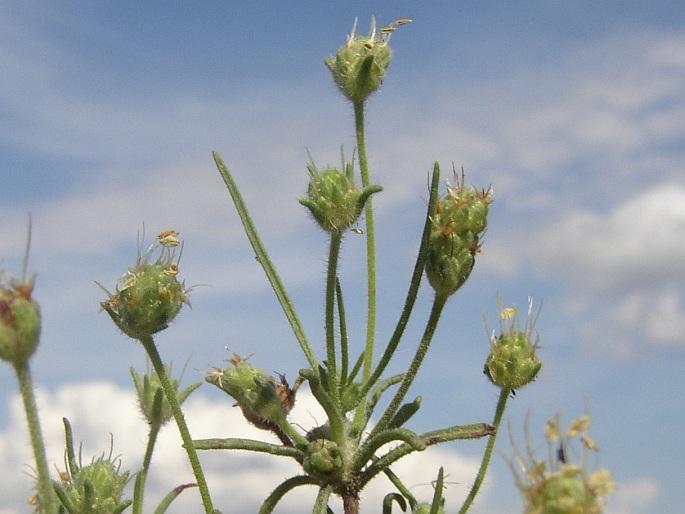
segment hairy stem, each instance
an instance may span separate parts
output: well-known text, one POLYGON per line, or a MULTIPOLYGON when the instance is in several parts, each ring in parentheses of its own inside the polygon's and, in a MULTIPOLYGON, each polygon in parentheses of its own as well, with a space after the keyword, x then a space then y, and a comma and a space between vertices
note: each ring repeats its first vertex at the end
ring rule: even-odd
POLYGON ((213 514, 213 507, 208 487, 200 464, 199 459, 173 387, 169 379, 162 361, 153 339, 150 335, 142 338, 140 340, 148 355, 159 378, 172 411, 191 465, 202 499, 206 514, 213 514))
POLYGON ((24 361, 14 364, 17 379, 25 410, 31 443, 33 449, 38 481, 38 489, 43 512, 51 514, 57 512, 57 508, 55 495, 49 475, 45 450, 32 383, 28 361, 24 361))
POLYGON ((436 294, 430 315, 420 343, 410 365, 398 390, 375 427, 369 436, 370 439, 380 432, 385 429, 399 407, 418 372, 430 345, 444 307, 448 297, 444 295, 440 295, 436 294))
POLYGON ((338 279, 336 276, 336 284, 335 288, 336 292, 336 300, 338 308, 338 317, 340 326, 341 358, 340 383, 341 387, 345 385, 348 377, 349 359, 349 350, 347 330, 346 319, 342 289, 338 279))
POLYGON ((439 163, 435 162, 431 185, 429 203, 420 246, 411 281, 404 307, 395 329, 377 366, 370 378, 366 381, 363 387, 362 396, 375 384, 387 366, 395 352, 403 334, 414 306, 424 269, 430 232, 432 226, 431 219, 431 215, 435 210, 435 206, 437 202, 440 173, 439 163))
POLYGON ((261 240, 237 185, 225 164, 217 152, 213 152, 213 156, 218 169, 228 189, 245 230, 245 232, 259 262, 263 268, 300 346, 312 369, 318 369, 318 363, 309 343, 301 323, 290 298, 261 240))
POLYGON ((334 231, 331 235, 326 286, 325 311, 325 327, 327 358, 327 367, 329 374, 329 393, 335 402, 339 404, 340 393, 338 385, 339 383, 339 375, 336 362, 335 333, 335 314, 336 280, 338 263, 342 238, 342 233, 334 231))
POLYGON ((132 514, 142 514, 143 500, 146 480, 154 449, 161 426, 157 425, 150 426, 151 427, 141 470, 136 478, 134 488, 132 514))
POLYGON ((484 480, 485 476, 495 444, 497 434, 500 427, 507 400, 511 391, 510 389, 506 388, 501 390, 493 423, 496 430, 495 433, 490 436, 478 473, 470 491, 459 513, 460 514, 467 512, 476 496, 484 480))
MULTIPOLYGON (((363 379, 367 380, 371 374, 375 336, 376 316, 376 274, 375 251, 375 233, 372 200, 370 197, 365 204, 366 230, 367 252, 367 331, 363 372, 363 379)), ((356 137, 359 156, 362 184, 362 188, 367 188, 370 184, 369 171, 365 143, 364 112, 364 102, 354 102, 356 137)))

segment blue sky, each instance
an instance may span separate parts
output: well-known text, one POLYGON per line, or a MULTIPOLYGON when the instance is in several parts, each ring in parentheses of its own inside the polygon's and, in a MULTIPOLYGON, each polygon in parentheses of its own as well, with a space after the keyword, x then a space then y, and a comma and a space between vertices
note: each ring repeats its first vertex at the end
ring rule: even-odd
MULTIPOLYGON (((149 236, 173 227, 186 239, 181 274, 193 288, 192 304, 158 340, 163 357, 179 367, 190 356, 186 381, 202 380, 201 371, 226 359, 225 345, 241 354, 253 353, 252 364, 293 377, 306 363, 254 258, 209 152, 218 150, 234 175, 313 342, 322 339, 325 241, 296 200, 306 192, 308 150, 318 165, 338 164, 341 144, 349 154, 354 147, 352 110, 337 92, 322 61, 343 43, 356 15, 363 32, 374 14, 381 26, 406 15, 415 21, 392 35, 395 56, 381 90, 369 102, 367 134, 372 177, 385 188, 375 200, 379 267, 379 342, 389 337, 403 301, 424 216, 428 173, 438 159, 445 175, 463 164, 469 182, 495 189, 489 227, 472 278, 448 305, 422 373, 409 394, 425 397, 415 430, 492 419, 497 393, 480 372, 489 347, 482 319, 496 320, 496 293, 524 308, 529 294, 544 305, 538 322, 544 366, 538 380, 515 397, 506 413, 518 438, 528 413, 539 450, 543 451, 542 423, 560 409, 567 420, 589 409, 600 451, 596 465, 611 468, 619 485, 606 510, 611 514, 676 512, 685 501, 682 490, 684 446, 679 430, 685 413, 681 378, 685 371, 685 9, 680 2, 349 2, 48 2, 11 0, 0 5, 0 250, 3 268, 19 274, 29 211, 34 218, 30 270, 38 274, 35 296, 43 309, 43 336, 32 367, 39 386, 52 460, 61 466, 60 417, 66 414, 93 455, 106 450, 111 431, 126 466, 136 468, 142 455, 145 430, 132 404, 128 366, 145 367, 142 349, 120 334, 98 308, 103 296, 94 279, 110 287, 135 259, 136 235, 144 224, 149 236)), ((0 367, 0 475, 0 514, 27 512, 31 483, 19 470, 29 462, 10 366, 0 367)), ((295 471, 243 456, 217 455, 207 463, 223 511, 256 511, 257 499, 295 471), (241 466, 241 483, 227 482, 225 470, 241 466), (237 490, 246 503, 231 510, 237 490)), ((447 463, 454 509, 470 480, 483 444, 469 443, 443 448, 406 467, 407 481, 427 498, 437 465, 447 463)), ((245 434, 231 402, 204 386, 188 406, 198 436, 245 434)), ((352 233, 345 239, 342 272, 353 339, 364 335, 363 237, 352 233)), ((497 457, 476 512, 518 513, 521 504, 505 462, 497 457)), ((169 450, 160 453, 155 495, 190 477, 172 427, 167 430, 169 450)), ((425 288, 392 370, 408 363, 430 306, 431 292, 425 288)), ((303 393, 298 420, 311 424, 313 406, 303 393)), ((377 511, 376 491, 366 497, 368 513, 377 511)), ((189 491, 185 510, 197 505, 197 496, 189 491)), ((507 437, 500 438, 498 449, 509 452, 507 437)))

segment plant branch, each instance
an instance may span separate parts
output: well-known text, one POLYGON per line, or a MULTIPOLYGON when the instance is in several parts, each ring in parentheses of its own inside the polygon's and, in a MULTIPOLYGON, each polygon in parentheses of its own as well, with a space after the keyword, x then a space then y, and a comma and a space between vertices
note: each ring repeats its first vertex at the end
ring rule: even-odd
POLYGON ((340 330, 341 352, 341 362, 340 381, 341 387, 347 383, 349 366, 349 350, 346 317, 342 289, 338 278, 336 276, 336 300, 338 308, 338 315, 340 330))
POLYGON ((431 213, 435 211, 438 195, 440 172, 439 164, 435 162, 434 166, 427 212, 420 246, 410 285, 404 307, 395 329, 378 364, 370 378, 364 384, 360 395, 364 396, 379 378, 392 358, 404 332, 413 308, 420 284, 424 269, 431 226, 431 213))
POLYGON ((142 514, 143 501, 145 485, 148 472, 157 438, 161 427, 160 425, 151 425, 142 467, 135 480, 134 487, 132 514, 142 514))
MULTIPOLYGON (((365 207, 367 251, 367 332, 365 350, 365 358, 363 370, 363 379, 367 380, 371 374, 375 337, 376 315, 376 273, 375 250, 375 229, 372 202, 372 198, 368 198, 365 207)), ((367 188, 370 184, 370 180, 365 142, 364 111, 364 101, 354 103, 354 108, 356 135, 357 144, 359 155, 362 184, 362 188, 367 188)))
POLYGON ((399 407, 410 387, 418 371, 427 352, 444 307, 448 297, 443 295, 436 294, 434 300, 430 315, 420 343, 401 384, 393 398, 369 436, 370 439, 381 431, 385 429, 399 407))
POLYGON ((239 438, 211 438, 207 439, 192 440, 196 450, 240 450, 257 452, 269 454, 277 456, 291 457, 300 462, 303 460, 303 453, 295 447, 291 446, 286 446, 273 444, 255 440, 239 438))
POLYGON ((230 193, 237 211, 258 261, 262 266, 287 318, 296 338, 312 369, 318 369, 318 364, 295 309, 279 276, 263 245, 238 188, 230 172, 217 152, 213 152, 213 156, 218 169, 230 193))
POLYGON ((336 403, 340 405, 339 375, 336 362, 335 333, 335 312, 336 282, 338 263, 342 238, 342 232, 335 232, 331 234, 326 285, 325 306, 325 328, 327 359, 327 363, 329 386, 329 394, 336 403))
MULTIPOLYGON (((419 439, 426 447, 448 441, 472 439, 495 435, 495 427, 486 423, 478 423, 466 425, 458 425, 425 433, 418 436, 419 439)), ((360 476, 359 482, 362 487, 378 474, 386 469, 398 460, 412 453, 417 450, 413 444, 403 443, 389 451, 384 455, 378 458, 372 458, 372 464, 366 468, 360 476)))
POLYGON ((208 487, 188 428, 186 423, 173 387, 170 381, 160 356, 153 339, 151 336, 141 337, 140 341, 147 353, 159 378, 172 411, 191 465, 202 499, 206 514, 213 514, 213 507, 208 487))
POLYGON ((458 514, 464 514, 470 507, 479 491, 485 476, 495 444, 497 433, 501 425, 502 418, 511 389, 503 388, 501 390, 493 423, 495 431, 491 436, 488 442, 478 473, 470 491, 461 508, 458 514))
POLYGON ((33 449, 36 468, 40 500, 43 511, 50 514, 57 512, 56 498, 49 475, 45 450, 33 388, 29 365, 27 359, 13 363, 26 416, 31 443, 33 449))
POLYGON ((297 475, 299 476, 292 477, 286 480, 275 489, 264 502, 261 507, 258 514, 268 514, 272 513, 275 507, 285 494, 296 487, 304 485, 318 485, 315 479, 305 475, 297 475))

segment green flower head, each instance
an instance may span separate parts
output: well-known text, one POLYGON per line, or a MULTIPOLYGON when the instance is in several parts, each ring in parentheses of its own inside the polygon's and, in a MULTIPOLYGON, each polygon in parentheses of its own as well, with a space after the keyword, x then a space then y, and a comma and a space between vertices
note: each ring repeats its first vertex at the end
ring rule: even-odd
POLYGON ((356 18, 351 33, 347 38, 346 44, 341 47, 334 56, 324 59, 324 63, 332 73, 334 81, 342 93, 354 104, 362 103, 375 91, 379 88, 390 64, 392 51, 389 45, 390 36, 397 26, 411 22, 408 18, 397 20, 394 24, 377 30, 375 20, 372 16, 370 32, 366 37, 356 34, 357 21, 356 18))
POLYGON ((468 279, 475 264, 475 255, 480 252, 481 244, 480 239, 487 226, 487 217, 492 199, 492 192, 491 188, 478 190, 473 187, 466 187, 463 171, 461 180, 455 179, 454 185, 447 184, 447 193, 439 199, 434 212, 431 217, 432 222, 425 268, 429 282, 437 294, 447 296, 454 294, 468 279))
POLYGON ((597 450, 597 446, 587 433, 589 427, 590 415, 584 415, 572 421, 564 434, 560 427, 560 415, 558 414, 545 425, 545 433, 548 445, 548 461, 537 460, 533 454, 526 425, 526 441, 527 455, 523 456, 512 439, 514 458, 509 461, 517 486, 523 497, 525 505, 525 514, 601 514, 607 495, 617 487, 611 479, 611 473, 606 469, 591 471, 587 470, 588 452, 597 450), (573 447, 578 442, 582 445, 580 465, 570 462, 570 457, 577 454, 573 447))
POLYGON ((206 377, 206 381, 216 386, 233 398, 241 409, 246 419, 262 430, 272 430, 276 426, 283 424, 294 400, 294 392, 292 398, 289 398, 291 391, 283 376, 280 385, 263 370, 252 365, 238 355, 234 354, 229 360, 232 366, 224 369, 216 368, 206 377))
POLYGON ((379 192, 382 188, 377 185, 371 185, 361 190, 355 186, 353 172, 353 161, 346 162, 343 155, 342 170, 330 166, 320 173, 314 163, 310 162, 307 166, 311 178, 308 186, 307 197, 299 200, 302 205, 308 208, 312 216, 323 230, 332 233, 340 233, 350 228, 360 216, 366 202, 372 194, 379 192))
POLYGON ((500 324, 501 333, 498 337, 493 333, 490 337, 491 352, 486 361, 483 371, 493 384, 503 389, 518 389, 534 380, 541 368, 542 364, 536 356, 536 350, 539 346, 539 337, 532 341, 536 316, 532 313, 532 298, 528 299, 528 309, 525 328, 521 329, 519 322, 518 312, 515 307, 505 308, 501 296, 498 297, 500 324))
POLYGON ((38 345, 41 326, 40 310, 38 304, 31 297, 36 277, 30 277, 21 281, 16 280, 3 270, 0 269, 0 358, 7 361, 17 364, 28 361, 38 345))
POLYGON ((178 266, 182 250, 182 244, 178 239, 176 231, 170 230, 159 233, 157 242, 142 254, 139 247, 136 263, 120 278, 114 294, 96 282, 108 295, 108 299, 100 304, 123 333, 135 339, 149 336, 166 328, 179 312, 184 303, 190 305, 188 298, 189 290, 185 288, 184 282, 178 280, 178 266), (159 251, 157 258, 152 262, 152 253, 159 251))

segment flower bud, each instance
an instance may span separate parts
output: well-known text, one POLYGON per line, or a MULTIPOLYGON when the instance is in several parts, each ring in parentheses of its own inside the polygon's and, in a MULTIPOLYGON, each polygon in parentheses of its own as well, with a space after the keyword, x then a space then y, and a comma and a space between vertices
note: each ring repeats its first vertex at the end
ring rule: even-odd
POLYGON ((266 430, 274 430, 274 424, 278 426, 285 422, 287 412, 284 408, 275 380, 270 377, 262 370, 253 366, 235 354, 229 361, 234 366, 223 370, 217 369, 213 373, 206 377, 206 381, 218 387, 236 400, 246 419, 259 428, 266 430))
POLYGON ((492 196, 491 189, 478 191, 473 188, 465 188, 463 174, 461 183, 457 180, 454 186, 448 185, 446 195, 438 200, 435 212, 431 217, 432 226, 429 238, 425 269, 430 284, 439 295, 449 296, 458 290, 469 277, 475 263, 475 254, 480 251, 480 237, 487 226, 487 216, 492 196))
POLYGON ((177 244, 169 244, 167 239, 159 238, 157 243, 151 246, 145 254, 138 253, 136 263, 119 281, 114 295, 110 293, 104 287, 100 286, 108 295, 108 299, 100 304, 123 333, 135 339, 146 337, 165 329, 178 313, 184 303, 189 304, 188 291, 178 279, 178 259, 176 253, 177 244), (159 248, 160 253, 157 259, 151 263, 150 259, 152 252, 159 248))
MULTIPOLYGON (((528 455, 526 460, 514 445, 514 459, 509 462, 518 487, 524 498, 526 514, 601 514, 606 495, 615 489, 616 485, 611 480, 611 474, 606 468, 589 473, 586 467, 588 446, 583 446, 581 465, 574 464, 567 461, 565 448, 572 445, 571 427, 564 438, 558 428, 560 416, 558 414, 548 422, 545 431, 549 447, 550 462, 536 460, 531 449, 533 445, 527 440, 528 455)), ((588 436, 584 430, 580 437, 581 441, 588 436)))
POLYGON ((324 63, 332 73, 334 81, 343 94, 354 103, 363 103, 369 95, 379 88, 385 75, 393 53, 388 43, 390 38, 390 32, 376 31, 375 18, 372 17, 370 33, 367 37, 355 34, 357 22, 356 18, 350 35, 348 36, 346 44, 341 47, 334 56, 324 59, 324 63))
POLYGON ((0 269, 0 358, 14 364, 18 364, 28 361, 38 345, 41 327, 41 320, 39 306, 31 297, 36 277, 31 277, 21 282, 17 281, 4 271, 0 269))
POLYGON ((529 298, 529 304, 527 320, 525 330, 521 330, 518 321, 518 314, 515 308, 504 308, 500 296, 500 321, 502 332, 498 337, 493 333, 490 339, 491 352, 486 361, 483 371, 493 384, 503 389, 515 390, 520 388, 534 380, 542 365, 535 354, 539 338, 532 342, 532 333, 534 326, 534 321, 532 313, 532 299, 529 298))
MULTIPOLYGON (((168 400, 163 392, 163 387, 161 381, 157 372, 148 370, 142 377, 136 372, 134 368, 130 368, 131 373, 138 397, 138 405, 149 425, 159 428, 172 419, 173 413, 168 400)), ((192 384, 182 391, 180 389, 179 380, 171 378, 171 365, 165 367, 178 402, 180 406, 191 393, 201 385, 200 382, 192 384)))
POLYGON ((380 186, 372 185, 361 191, 355 186, 352 172, 353 164, 342 162, 346 172, 330 167, 320 173, 312 161, 307 167, 311 176, 308 188, 308 197, 299 200, 301 204, 308 208, 314 218, 324 231, 335 233, 340 233, 350 228, 358 218, 366 202, 370 195, 381 190, 380 186))
POLYGON ((120 472, 120 462, 113 461, 103 456, 87 465, 78 468, 74 474, 59 484, 65 494, 60 496, 65 498, 71 508, 70 512, 83 513, 120 512, 125 505, 130 504, 130 500, 122 501, 123 490, 129 479, 130 471, 120 472))
POLYGON ((310 442, 307 446, 303 463, 303 469, 311 476, 321 480, 328 480, 341 477, 343 467, 343 456, 340 447, 332 440, 323 438, 319 438, 310 442))

